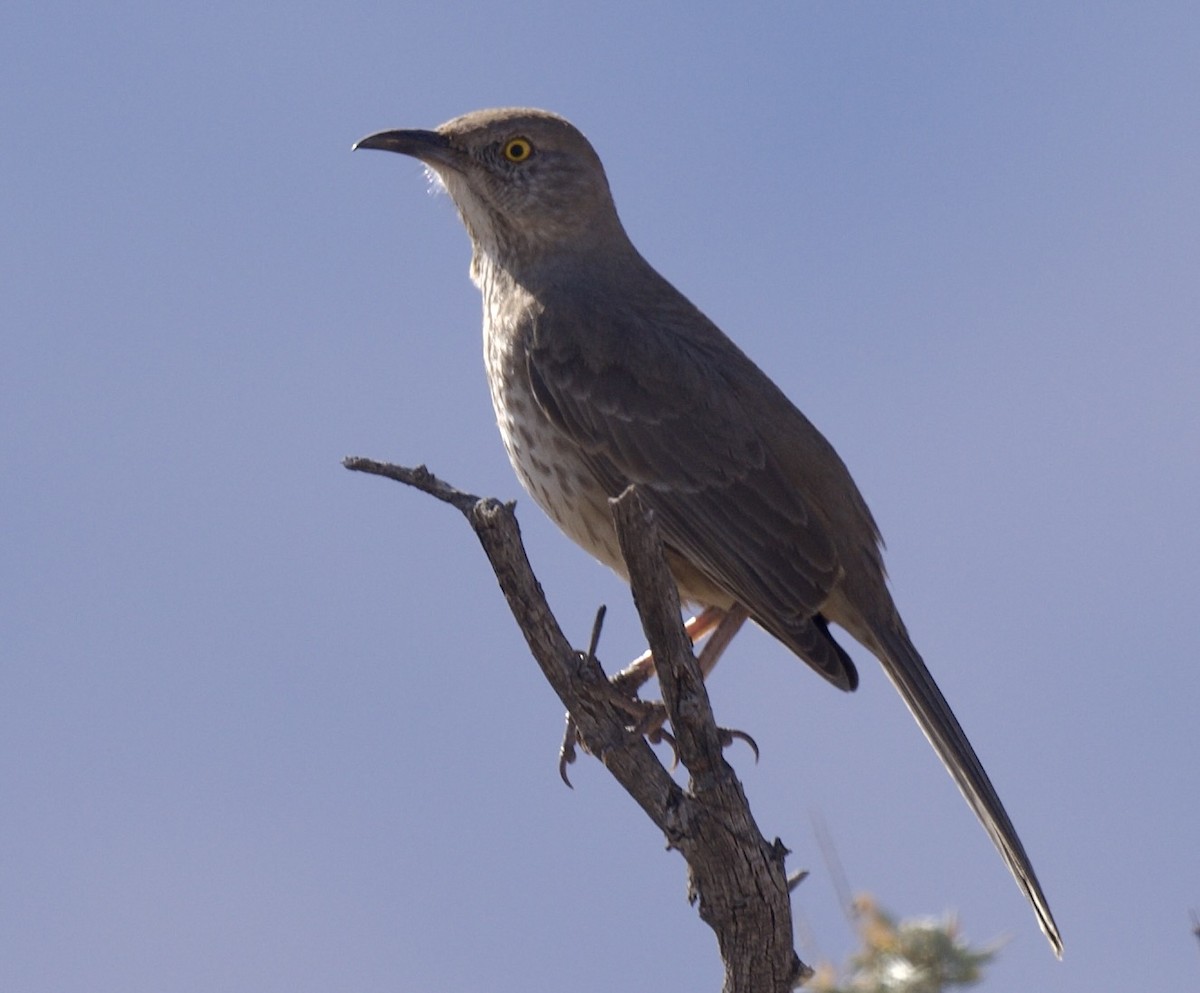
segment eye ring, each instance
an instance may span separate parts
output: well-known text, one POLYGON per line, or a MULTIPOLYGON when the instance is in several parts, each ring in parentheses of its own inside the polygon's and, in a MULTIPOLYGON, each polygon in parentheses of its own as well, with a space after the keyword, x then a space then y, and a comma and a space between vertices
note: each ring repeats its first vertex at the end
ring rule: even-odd
POLYGON ((534 151, 532 143, 524 137, 514 137, 505 142, 501 151, 507 161, 519 164, 529 159, 534 151))

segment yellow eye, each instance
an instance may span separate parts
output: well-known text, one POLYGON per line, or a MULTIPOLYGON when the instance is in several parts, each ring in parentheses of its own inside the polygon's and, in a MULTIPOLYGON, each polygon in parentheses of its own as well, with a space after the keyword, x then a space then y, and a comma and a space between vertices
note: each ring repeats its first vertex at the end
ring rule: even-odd
POLYGON ((509 162, 519 163, 528 159, 533 154, 533 146, 529 140, 518 136, 507 141, 503 147, 503 155, 509 162))

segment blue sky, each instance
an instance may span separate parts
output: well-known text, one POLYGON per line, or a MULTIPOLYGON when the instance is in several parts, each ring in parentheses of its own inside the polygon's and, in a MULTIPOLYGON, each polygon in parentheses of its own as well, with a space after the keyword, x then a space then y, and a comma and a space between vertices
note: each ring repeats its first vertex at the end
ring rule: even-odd
POLYGON ((776 379, 840 449, 885 531, 893 587, 911 631, 981 754, 1033 858, 1067 942, 1065 962, 1055 963, 1018 891, 877 666, 860 652, 861 691, 840 696, 760 632, 741 635, 710 684, 719 720, 755 735, 763 760, 731 751, 762 829, 814 873, 795 897, 800 950, 808 961, 841 960, 854 943, 813 834, 814 816, 825 821, 851 883, 901 915, 956 913, 971 940, 1008 939, 984 989, 1189 988, 1200 969, 1187 911, 1200 905, 1196 494, 1200 489, 1200 20, 1191 4, 655 4, 79 5, 12 3, 0 15, 0 334, 0 646, 0 988, 15 991, 513 990, 720 987, 716 943, 684 899, 684 865, 595 762, 581 761, 566 791, 554 771, 562 710, 527 655, 474 539, 454 512, 406 489, 341 469, 346 453, 419 464, 474 492, 517 498, 530 553, 560 620, 582 645, 599 602, 611 608, 600 657, 614 669, 642 648, 624 587, 561 536, 519 492, 495 431, 479 358, 479 297, 467 279, 468 243, 446 196, 431 196, 417 163, 349 147, 374 129, 429 126, 476 107, 528 104, 565 113, 594 141, 635 244, 776 379))

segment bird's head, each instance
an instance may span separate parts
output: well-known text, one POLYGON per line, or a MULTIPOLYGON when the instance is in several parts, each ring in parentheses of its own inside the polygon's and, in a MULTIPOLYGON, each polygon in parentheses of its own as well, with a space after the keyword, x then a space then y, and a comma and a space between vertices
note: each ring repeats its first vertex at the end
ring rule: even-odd
POLYGON ((431 130, 395 130, 371 134, 353 147, 393 151, 413 157, 424 163, 451 196, 473 241, 476 252, 515 272, 538 264, 542 259, 586 255, 598 245, 626 244, 600 159, 584 136, 565 119, 544 111, 528 109, 497 109, 471 112, 431 130))

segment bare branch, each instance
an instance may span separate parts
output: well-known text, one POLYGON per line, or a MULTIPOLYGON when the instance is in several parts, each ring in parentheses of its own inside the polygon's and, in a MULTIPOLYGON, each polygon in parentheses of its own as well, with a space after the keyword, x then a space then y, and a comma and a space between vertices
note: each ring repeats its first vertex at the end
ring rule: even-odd
POLYGON ((768 844, 753 819, 742 786, 722 754, 726 736, 717 727, 701 672, 683 627, 677 588, 668 569, 657 528, 633 486, 612 502, 614 518, 635 601, 647 638, 682 763, 690 771, 689 789, 677 808, 677 817, 663 830, 689 863, 689 891, 699 900, 701 917, 715 930, 726 967, 725 991, 790 990, 809 973, 793 950, 789 886, 783 864, 787 851, 779 840, 768 844))
POLYGON ((755 826, 742 787, 721 753, 726 736, 716 725, 700 671, 680 620, 679 596, 668 571, 657 532, 632 488, 613 502, 614 520, 681 758, 690 775, 687 791, 677 784, 636 729, 628 703, 609 682, 594 655, 599 616, 589 652, 574 651, 552 615, 523 548, 513 505, 461 492, 420 467, 413 469, 360 458, 347 458, 345 467, 401 481, 458 508, 467 518, 480 541, 533 656, 566 708, 584 748, 600 760, 688 862, 690 899, 699 901, 700 916, 715 930, 726 971, 724 993, 785 993, 812 974, 793 950, 788 884, 783 865, 787 852, 781 842, 768 843, 755 826))
POLYGON ((423 467, 411 468, 350 457, 342 463, 349 469, 380 475, 410 485, 458 508, 467 518, 482 545, 513 614, 539 667, 575 722, 583 747, 597 756, 657 824, 664 825, 673 796, 681 792, 643 738, 627 730, 628 710, 619 707, 599 662, 572 648, 551 612, 526 555, 512 504, 466 494, 443 482, 423 467))

